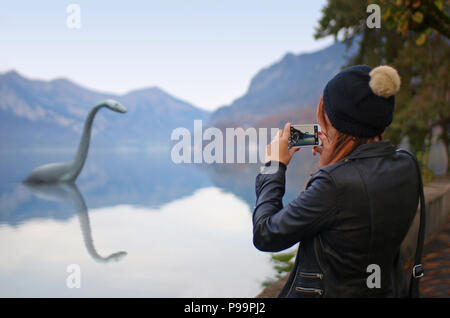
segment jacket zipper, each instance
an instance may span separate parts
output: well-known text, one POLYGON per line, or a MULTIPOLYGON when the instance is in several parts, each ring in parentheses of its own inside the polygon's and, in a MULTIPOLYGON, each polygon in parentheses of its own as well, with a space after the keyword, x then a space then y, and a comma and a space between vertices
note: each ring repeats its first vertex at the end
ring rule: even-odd
POLYGON ((311 273, 301 272, 298 274, 302 277, 309 278, 316 278, 321 279, 323 278, 323 274, 317 273, 311 273))
POLYGON ((295 289, 298 291, 303 292, 321 295, 323 294, 323 290, 319 289, 312 288, 296 287, 295 289))

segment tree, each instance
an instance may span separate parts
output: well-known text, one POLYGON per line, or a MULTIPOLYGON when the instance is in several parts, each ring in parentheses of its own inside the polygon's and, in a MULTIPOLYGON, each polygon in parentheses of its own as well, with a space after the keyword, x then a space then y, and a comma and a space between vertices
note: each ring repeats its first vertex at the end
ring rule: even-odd
POLYGON ((402 78, 402 88, 396 97, 396 107, 394 121, 386 132, 386 136, 397 145, 406 138, 411 148, 421 162, 426 179, 431 179, 426 167, 427 159, 432 142, 439 141, 443 143, 447 159, 447 169, 450 173, 450 39, 449 0, 391 0, 365 1, 343 0, 329 0, 322 12, 322 16, 316 29, 315 38, 334 36, 336 40, 343 40, 348 42, 359 41, 359 52, 348 61, 348 65, 363 64, 374 66, 387 63, 397 68, 402 78), (381 10, 381 28, 368 28, 366 22, 368 15, 366 9, 369 4, 378 4, 381 10))

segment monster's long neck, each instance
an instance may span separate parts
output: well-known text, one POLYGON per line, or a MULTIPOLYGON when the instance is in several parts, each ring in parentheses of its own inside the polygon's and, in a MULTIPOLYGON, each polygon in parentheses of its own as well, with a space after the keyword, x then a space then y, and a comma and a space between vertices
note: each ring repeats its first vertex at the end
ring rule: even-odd
POLYGON ((92 128, 93 123, 95 116, 99 109, 103 107, 103 105, 97 105, 90 111, 86 119, 84 124, 83 133, 78 147, 76 155, 71 165, 71 174, 70 178, 73 182, 77 178, 83 167, 86 160, 89 148, 92 128))

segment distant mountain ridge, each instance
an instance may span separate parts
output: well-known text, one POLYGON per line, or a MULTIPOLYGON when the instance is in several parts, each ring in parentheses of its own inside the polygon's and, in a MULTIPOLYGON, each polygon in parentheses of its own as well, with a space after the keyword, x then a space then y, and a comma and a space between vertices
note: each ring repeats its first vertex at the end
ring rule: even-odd
POLYGON ((349 56, 355 54, 357 45, 352 45, 349 49, 345 43, 338 42, 324 49, 311 53, 295 55, 291 53, 286 54, 281 60, 263 69, 254 76, 245 95, 237 99, 230 105, 219 108, 211 116, 209 124, 224 127, 232 125, 253 126, 266 126, 270 124, 276 124, 280 121, 294 117, 301 119, 301 113, 310 118, 312 113, 311 108, 316 106, 325 85, 329 79, 340 71, 349 56))
POLYGON ((171 131, 177 127, 191 127, 194 119, 207 120, 209 113, 170 95, 157 87, 135 90, 123 95, 103 93, 82 87, 66 79, 58 79, 50 81, 34 80, 27 79, 15 71, 11 71, 0 75, 0 149, 28 148, 33 147, 76 147, 85 118, 89 111, 97 102, 109 98, 115 99, 122 103, 129 111, 124 115, 105 110, 99 112, 94 123, 94 136, 91 142, 97 146, 109 147, 114 146, 152 146, 169 143, 171 131))
POLYGON ((327 81, 340 70, 347 61, 347 57, 355 53, 357 44, 349 48, 343 43, 336 43, 326 48, 312 53, 294 55, 289 52, 281 60, 263 69, 254 76, 249 86, 247 93, 237 99, 230 105, 222 107, 211 113, 170 95, 157 87, 152 87, 135 90, 123 95, 112 94, 88 89, 63 78, 48 81, 27 79, 15 71, 0 74, 0 150, 9 150, 35 148, 72 148, 77 147, 84 120, 88 112, 97 102, 109 98, 115 99, 122 103, 129 111, 124 115, 105 110, 100 111, 95 120, 92 142, 93 147, 117 147, 152 148, 165 147, 171 145, 170 134, 174 128, 181 127, 192 129, 194 119, 202 119, 207 126, 226 127, 250 126, 261 127, 279 127, 287 120, 297 123, 314 121, 315 108, 327 81))

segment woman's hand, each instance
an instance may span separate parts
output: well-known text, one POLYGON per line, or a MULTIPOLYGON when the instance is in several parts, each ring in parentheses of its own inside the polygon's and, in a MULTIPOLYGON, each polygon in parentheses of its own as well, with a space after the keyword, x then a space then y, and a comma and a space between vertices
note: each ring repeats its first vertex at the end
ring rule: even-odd
POLYGON ((289 143, 290 130, 291 124, 287 123, 283 130, 279 130, 277 134, 271 142, 271 143, 267 145, 266 152, 266 162, 271 161, 277 161, 282 163, 288 165, 294 153, 300 149, 300 147, 293 147, 289 149, 288 145, 289 143))
POLYGON ((324 163, 329 162, 329 157, 331 154, 332 149, 331 148, 330 140, 329 136, 325 133, 321 131, 319 131, 318 135, 322 142, 322 146, 314 146, 312 150, 312 154, 315 156, 318 152, 320 156, 318 166, 320 170, 320 168, 326 165, 327 164, 324 163))

